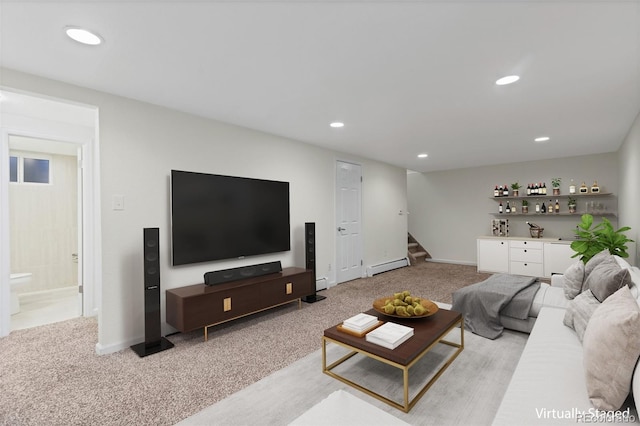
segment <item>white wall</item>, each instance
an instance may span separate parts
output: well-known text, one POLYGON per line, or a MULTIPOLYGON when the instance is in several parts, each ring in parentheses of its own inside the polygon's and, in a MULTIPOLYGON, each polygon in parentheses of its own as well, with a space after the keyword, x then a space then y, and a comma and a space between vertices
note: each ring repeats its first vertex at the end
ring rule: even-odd
MULTIPOLYGON (((9 70, 3 70, 1 85, 18 89, 97 106, 99 110, 102 223, 102 297, 99 318, 98 350, 106 353, 141 341, 144 336, 142 286, 142 228, 147 227, 160 227, 162 288, 167 289, 201 282, 206 271, 276 260, 282 261, 283 266, 304 266, 303 239, 304 221, 316 222, 318 276, 334 281, 335 243, 335 163, 337 159, 362 163, 364 182, 363 192, 364 266, 406 256, 406 218, 393 216, 392 211, 406 209, 406 171, 396 167, 323 149, 291 140, 202 118, 180 112, 9 70), (287 253, 253 257, 239 261, 222 261, 191 266, 171 267, 169 259, 169 175, 171 168, 184 170, 289 181, 291 196, 292 250, 287 253), (112 211, 112 202, 115 195, 124 195, 125 210, 112 211), (388 209, 375 208, 386 200, 388 209)), ((164 321, 164 293, 161 301, 164 321)))
MULTIPOLYGON (((618 156, 613 153, 518 163, 426 173, 408 173, 409 231, 425 248, 435 260, 476 264, 476 237, 491 234, 491 220, 497 217, 489 213, 497 212, 498 203, 492 198, 495 185, 508 185, 517 181, 525 186, 530 182, 546 182, 550 194, 551 178, 562 177, 561 194, 568 194, 568 188, 571 178, 579 185, 584 180, 589 187, 596 179, 603 192, 618 193, 618 156)), ((525 221, 529 220, 543 227, 545 237, 571 238, 579 217, 567 216, 550 217, 534 215, 530 216, 514 216, 509 218, 510 236, 528 236, 529 232, 525 221)), ((617 210, 617 197, 613 197, 608 201, 611 212, 617 210)), ((553 195, 538 198, 548 203, 553 195)), ((566 200, 563 200, 562 210, 567 211, 566 200)), ((615 226, 617 222, 616 218, 610 218, 615 226)))
POLYGON ((365 236, 365 251, 364 255, 367 265, 377 264, 407 256, 407 186, 406 171, 401 174, 397 173, 395 168, 383 167, 378 163, 375 167, 368 166, 363 172, 363 220, 366 225, 377 232, 368 232, 365 236), (387 240, 389 235, 397 236, 402 235, 400 239, 387 240))
POLYGON ((626 234, 630 238, 636 242, 629 244, 629 251, 630 257, 626 260, 635 265, 640 265, 640 250, 637 249, 640 245, 640 198, 639 194, 640 180, 640 113, 636 118, 618 153, 619 163, 620 196, 619 207, 620 222, 621 226, 630 226, 632 229, 626 234))

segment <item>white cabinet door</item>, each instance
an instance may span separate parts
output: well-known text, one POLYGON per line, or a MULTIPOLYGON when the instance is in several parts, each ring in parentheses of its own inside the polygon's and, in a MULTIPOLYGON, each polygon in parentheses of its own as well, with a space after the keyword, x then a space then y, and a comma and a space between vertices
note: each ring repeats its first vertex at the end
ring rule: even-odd
POLYGON ((478 271, 486 272, 509 273, 509 247, 508 240, 494 239, 477 239, 477 261, 478 271))
POLYGON ((570 244, 564 243, 552 243, 544 243, 544 272, 546 277, 551 277, 552 274, 563 274, 567 268, 578 260, 578 258, 570 258, 576 253, 570 248, 570 244))

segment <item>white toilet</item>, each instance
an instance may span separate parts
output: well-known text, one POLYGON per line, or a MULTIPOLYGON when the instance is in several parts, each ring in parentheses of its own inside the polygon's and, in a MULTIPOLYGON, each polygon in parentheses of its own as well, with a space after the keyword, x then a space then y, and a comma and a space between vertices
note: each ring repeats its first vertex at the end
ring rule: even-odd
POLYGON ((13 274, 10 274, 10 287, 11 315, 15 314, 20 312, 20 307, 18 295, 18 290, 23 287, 24 287, 30 283, 32 277, 32 273, 17 273, 13 274))

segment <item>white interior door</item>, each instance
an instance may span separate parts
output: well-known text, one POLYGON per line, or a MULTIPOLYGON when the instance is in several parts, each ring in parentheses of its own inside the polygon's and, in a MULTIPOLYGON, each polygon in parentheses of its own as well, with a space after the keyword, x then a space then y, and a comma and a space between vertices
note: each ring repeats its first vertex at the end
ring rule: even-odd
POLYGON ((337 226, 337 273, 336 282, 340 283, 362 277, 362 269, 363 265, 362 258, 361 209, 362 176, 360 165, 339 161, 337 161, 337 180, 336 208, 337 216, 336 220, 337 226))

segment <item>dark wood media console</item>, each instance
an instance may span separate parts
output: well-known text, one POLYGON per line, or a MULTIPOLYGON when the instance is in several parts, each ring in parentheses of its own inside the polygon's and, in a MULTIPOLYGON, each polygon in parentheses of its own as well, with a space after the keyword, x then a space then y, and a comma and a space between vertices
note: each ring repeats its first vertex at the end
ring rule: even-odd
POLYGON ((167 323, 182 332, 187 332, 204 327, 205 342, 208 338, 208 327, 232 320, 278 306, 297 301, 301 307, 301 298, 315 293, 315 284, 312 278, 312 271, 307 269, 290 267, 284 268, 282 272, 211 286, 200 284, 166 290, 166 319, 167 323))

